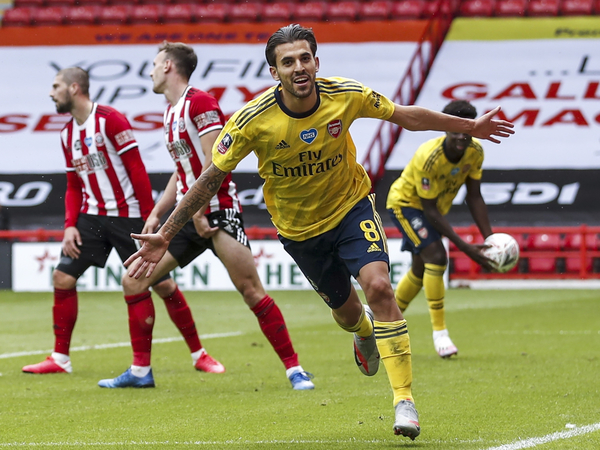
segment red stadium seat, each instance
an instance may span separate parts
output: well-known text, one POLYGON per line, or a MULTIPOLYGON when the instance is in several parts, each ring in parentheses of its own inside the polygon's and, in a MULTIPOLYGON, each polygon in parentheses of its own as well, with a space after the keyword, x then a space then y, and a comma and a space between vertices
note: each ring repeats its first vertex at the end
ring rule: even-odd
POLYGON ((556 262, 556 258, 548 256, 550 257, 533 257, 529 258, 528 265, 528 269, 529 273, 537 274, 552 273, 556 273, 557 266, 556 262))
POLYGON ((65 23, 71 25, 91 25, 95 24, 98 20, 101 6, 77 6, 71 7, 66 9, 65 16, 65 23))
POLYGON ((423 14, 424 6, 425 2, 421 0, 401 0, 401 1, 393 3, 390 14, 392 19, 402 20, 411 19, 416 19, 420 18, 423 14))
POLYGON ((40 26, 55 26, 64 24, 65 12, 65 7, 46 7, 44 8, 38 8, 32 9, 33 19, 33 24, 40 26))
POLYGON ((257 3, 242 3, 231 5, 228 18, 230 22, 256 22, 260 20, 261 9, 261 5, 257 3))
MULTIPOLYGON (((581 270, 581 257, 566 257, 565 260, 565 269, 567 273, 579 273, 581 270)), ((584 264, 586 272, 592 272, 593 268, 592 259, 591 257, 587 257, 584 264)))
POLYGON ((41 7, 45 6, 45 0, 14 0, 13 7, 13 8, 28 7, 41 7))
POLYGON ((389 19, 392 7, 392 3, 389 1, 375 1, 371 2, 365 2, 360 5, 359 16, 359 20, 385 20, 389 19))
POLYGON ((327 3, 323 1, 311 1, 304 3, 298 3, 295 9, 293 18, 297 21, 320 21, 324 19, 327 8, 327 3))
POLYGON ((6 10, 2 19, 2 27, 17 26, 27 26, 31 25, 32 21, 32 15, 30 7, 17 7, 6 10))
POLYGON ((558 0, 530 0, 527 6, 527 12, 529 16, 534 16, 538 17, 543 16, 557 16, 559 7, 558 0))
POLYGON ((332 22, 343 21, 354 21, 357 19, 360 7, 359 2, 355 1, 341 1, 337 2, 329 3, 326 13, 326 19, 332 22))
MULTIPOLYGON (((564 250, 572 251, 581 249, 582 241, 582 233, 570 233, 565 236, 564 243, 564 250)), ((585 249, 594 251, 599 248, 599 236, 593 233, 591 234, 586 234, 585 241, 585 249)))
POLYGON ((494 5, 492 0, 466 0, 461 3, 459 11, 461 16, 470 17, 488 17, 493 15, 494 5))
POLYGON ((500 17, 521 17, 525 16, 527 0, 497 0, 494 10, 495 10, 495 16, 500 17))
POLYGON ((527 246, 528 250, 535 251, 560 251, 562 247, 562 239, 558 233, 533 233, 528 236, 527 242, 527 246))
POLYGON ((104 6, 108 4, 110 2, 107 0, 77 0, 77 5, 82 6, 104 6))
POLYGON ((106 25, 120 25, 128 23, 130 17, 130 13, 131 5, 109 5, 101 8, 100 12, 99 23, 106 25))
POLYGON ((292 19, 293 11, 293 4, 289 2, 283 2, 279 1, 275 3, 266 3, 263 7, 262 16, 262 20, 266 22, 271 22, 282 21, 287 22, 292 19))
POLYGON ((65 7, 75 6, 76 2, 75 0, 45 0, 45 6, 49 7, 60 6, 67 6, 65 7))
POLYGON ((230 5, 217 3, 212 3, 210 4, 203 4, 195 5, 194 15, 197 21, 202 23, 215 22, 223 22, 226 20, 230 5))
POLYGON ((559 11, 561 15, 566 16, 587 16, 592 14, 593 8, 593 0, 561 0, 559 7, 559 11))
POLYGON ((471 260, 470 258, 465 255, 452 259, 452 273, 457 274, 480 273, 482 269, 480 265, 471 260))
POLYGON ((133 5, 131 11, 130 20, 132 24, 137 24, 152 23, 150 24, 160 23, 162 19, 162 12, 163 10, 162 5, 152 4, 143 4, 138 5, 133 5))
POLYGON ((193 4, 186 3, 188 4, 174 4, 166 5, 164 10, 163 19, 163 23, 189 23, 194 21, 194 13, 193 4))

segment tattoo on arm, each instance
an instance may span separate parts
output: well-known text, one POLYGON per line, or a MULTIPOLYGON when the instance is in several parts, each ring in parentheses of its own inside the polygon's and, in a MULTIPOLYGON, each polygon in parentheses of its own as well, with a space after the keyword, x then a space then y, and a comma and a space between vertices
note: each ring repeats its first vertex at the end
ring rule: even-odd
POLYGON ((191 187, 162 228, 163 234, 170 240, 192 217, 200 208, 210 201, 210 200, 218 191, 227 173, 222 171, 211 164, 201 175, 191 187))

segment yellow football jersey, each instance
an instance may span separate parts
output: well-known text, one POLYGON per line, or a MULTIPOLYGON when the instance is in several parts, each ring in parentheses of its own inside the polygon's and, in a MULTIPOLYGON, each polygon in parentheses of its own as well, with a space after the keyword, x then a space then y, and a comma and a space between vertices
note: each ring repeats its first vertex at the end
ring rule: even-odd
POLYGON ((395 108, 392 101, 354 80, 337 78, 317 78, 318 102, 312 110, 302 114, 293 113, 284 106, 280 92, 281 86, 273 87, 235 113, 224 127, 213 148, 213 164, 224 172, 231 172, 242 159, 253 151, 258 159, 258 173, 265 181, 263 190, 266 205, 274 224, 281 235, 291 240, 302 241, 321 234, 334 228, 357 202, 369 194, 372 184, 365 170, 356 160, 356 149, 349 132, 349 128, 355 119, 363 117, 386 119, 391 117, 395 108))
POLYGON ((437 207, 442 215, 447 214, 458 191, 468 177, 479 180, 482 176, 482 167, 484 156, 483 148, 478 140, 474 138, 461 159, 457 164, 450 163, 443 152, 443 143, 445 136, 427 141, 419 147, 415 154, 400 176, 391 186, 386 203, 386 208, 393 209, 400 207, 410 207, 423 210, 420 198, 431 199, 437 198, 437 207))

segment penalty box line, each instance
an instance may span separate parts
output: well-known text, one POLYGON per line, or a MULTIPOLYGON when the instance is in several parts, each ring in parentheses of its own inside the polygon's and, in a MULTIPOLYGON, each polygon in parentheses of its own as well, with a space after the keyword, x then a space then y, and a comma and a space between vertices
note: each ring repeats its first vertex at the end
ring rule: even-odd
MULTIPOLYGON (((117 342, 119 343, 100 344, 96 345, 72 347, 69 352, 87 351, 90 350, 100 350, 113 348, 128 347, 132 344, 129 342, 117 342)), ((4 359, 35 355, 52 353, 55 350, 52 349, 48 350, 39 350, 23 352, 5 353, 0 355, 0 359, 4 359)), ((203 340, 207 339, 224 338, 243 335, 244 333, 240 331, 234 332, 206 334, 198 336, 203 340)), ((183 340, 183 337, 174 337, 170 338, 161 338, 152 340, 152 344, 158 344, 174 342, 183 340)))
POLYGON ((512 443, 486 449, 487 450, 517 450, 531 448, 558 440, 567 439, 591 433, 600 429, 600 423, 593 424, 580 427, 566 431, 557 432, 541 437, 536 437, 518 441, 512 443))

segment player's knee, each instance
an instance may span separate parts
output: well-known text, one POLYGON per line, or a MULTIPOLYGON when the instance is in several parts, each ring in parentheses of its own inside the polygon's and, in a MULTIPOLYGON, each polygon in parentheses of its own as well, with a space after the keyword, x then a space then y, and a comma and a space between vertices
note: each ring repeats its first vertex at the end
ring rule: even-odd
POLYGON ((394 298, 394 294, 393 289, 388 277, 379 276, 375 277, 372 277, 366 284, 365 294, 369 296, 369 301, 375 301, 387 299, 394 298))
POLYGON ((175 281, 171 278, 163 281, 152 286, 152 290, 162 298, 166 298, 173 294, 177 287, 175 281))
POLYGON ((53 282, 53 287, 57 289, 62 289, 66 290, 75 288, 77 282, 76 278, 66 273, 59 270, 55 269, 52 276, 53 282))

